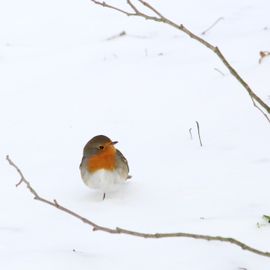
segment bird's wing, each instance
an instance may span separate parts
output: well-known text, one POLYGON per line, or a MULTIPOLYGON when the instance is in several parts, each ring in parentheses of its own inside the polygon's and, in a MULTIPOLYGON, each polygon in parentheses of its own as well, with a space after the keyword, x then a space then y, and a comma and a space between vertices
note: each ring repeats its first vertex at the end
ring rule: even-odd
MULTIPOLYGON (((121 160, 122 161, 123 161, 127 168, 128 173, 129 172, 129 168, 128 161, 127 160, 121 152, 117 149, 118 150, 116 150, 118 155, 121 160)), ((128 174, 127 179, 130 179, 132 177, 129 175, 128 174)))
POLYGON ((122 161, 126 164, 128 170, 129 172, 129 168, 127 160, 121 152, 117 149, 118 150, 116 150, 118 155, 122 161))
POLYGON ((80 164, 79 168, 81 169, 81 168, 83 164, 86 159, 86 157, 84 155, 83 157, 80 164))

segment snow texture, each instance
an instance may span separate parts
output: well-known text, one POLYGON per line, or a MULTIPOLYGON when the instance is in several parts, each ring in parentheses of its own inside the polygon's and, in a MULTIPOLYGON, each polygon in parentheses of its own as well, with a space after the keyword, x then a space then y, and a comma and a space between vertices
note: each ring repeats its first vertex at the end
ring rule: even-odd
MULTIPOLYGON (((261 113, 253 107, 250 97, 214 54, 197 42, 171 27, 137 18, 130 18, 113 11, 96 6, 89 1, 50 0, 44 1, 24 0, 0 1, 0 115, 1 119, 0 202, 0 269, 10 270, 57 269, 73 270, 96 269, 123 269, 252 270, 270 270, 270 259, 250 253, 230 244, 180 238, 151 240, 91 231, 90 227, 68 215, 34 200, 25 187, 14 187, 20 176, 8 165, 4 155, 8 154, 22 170, 27 178, 42 196, 52 199, 103 226, 119 227, 144 232, 186 232, 234 237, 258 249, 270 251, 269 238, 270 226, 256 226, 263 214, 270 214, 269 194, 270 180, 270 126, 261 113), (86 187, 80 178, 79 166, 83 147, 90 138, 101 133, 119 142, 118 147, 128 160, 132 179, 118 191, 110 195, 103 201, 101 193, 86 187), (203 148, 199 144, 196 127, 196 120, 200 125, 203 148), (107 40, 125 30, 127 35, 107 40), (193 138, 189 134, 190 127, 193 138)), ((203 37, 220 48, 230 62, 261 98, 270 104, 270 56, 259 65, 259 51, 270 51, 270 2, 266 0, 235 1, 231 0, 178 1, 162 0, 153 4, 166 16, 199 34, 220 17, 224 18, 203 37)), ((126 1, 111 1, 123 7, 126 1)))

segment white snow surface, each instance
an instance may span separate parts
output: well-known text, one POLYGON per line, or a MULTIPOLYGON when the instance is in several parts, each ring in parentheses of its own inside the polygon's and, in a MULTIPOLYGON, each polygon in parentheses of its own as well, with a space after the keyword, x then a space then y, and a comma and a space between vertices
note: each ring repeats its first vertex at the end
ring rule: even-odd
MULTIPOLYGON (((270 125, 262 114, 254 107, 246 91, 211 51, 179 31, 168 26, 135 17, 128 17, 114 11, 99 7, 88 1, 50 0, 44 1, 24 0, 0 1, 0 115, 1 119, 0 164, 0 269, 11 270, 76 269, 123 269, 262 270, 270 270, 270 258, 260 256, 226 243, 180 238, 152 240, 93 231, 80 221, 56 209, 35 200, 25 186, 15 187, 20 178, 16 171, 8 165, 4 155, 9 154, 41 196, 59 203, 103 226, 124 228, 144 232, 183 232, 233 237, 263 251, 269 250, 270 225, 257 227, 257 222, 262 223, 262 214, 270 214, 270 125), (90 138, 101 133, 119 142, 118 147, 128 160, 132 179, 117 192, 110 195, 103 201, 101 193, 86 187, 80 178, 79 166, 83 147, 90 138), (199 122, 203 147, 200 147, 195 122, 199 122), (116 39, 106 40, 124 30, 128 35, 116 39), (189 131, 190 127, 193 137, 191 141, 189 131)), ((203 37, 220 48, 229 61, 262 99, 270 105, 270 57, 259 64, 259 51, 270 51, 270 2, 266 0, 235 1, 231 0, 178 1, 160 0, 153 3, 160 12, 199 35, 219 17, 225 18, 203 37)), ((109 2, 124 8, 126 0, 109 2)))

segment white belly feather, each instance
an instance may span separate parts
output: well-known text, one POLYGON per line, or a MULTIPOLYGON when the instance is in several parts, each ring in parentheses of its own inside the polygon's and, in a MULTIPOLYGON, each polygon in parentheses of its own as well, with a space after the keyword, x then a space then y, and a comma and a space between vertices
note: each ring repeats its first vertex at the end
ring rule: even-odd
POLYGON ((99 189, 104 192, 108 192, 116 190, 119 185, 124 182, 127 179, 122 177, 117 170, 110 171, 108 170, 100 169, 93 173, 89 173, 86 169, 81 172, 82 174, 82 178, 84 182, 88 187, 96 189, 99 189))

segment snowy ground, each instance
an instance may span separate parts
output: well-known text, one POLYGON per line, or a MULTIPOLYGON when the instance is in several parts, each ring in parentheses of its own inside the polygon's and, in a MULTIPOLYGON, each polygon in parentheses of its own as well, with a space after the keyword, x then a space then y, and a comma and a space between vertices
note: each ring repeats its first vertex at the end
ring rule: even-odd
MULTIPOLYGON (((10 270, 55 269, 131 269, 270 270, 270 258, 258 256, 228 244, 187 239, 148 240, 98 232, 91 232, 90 228, 74 218, 33 200, 26 187, 14 188, 20 178, 4 159, 7 153, 17 163, 40 194, 50 199, 56 198, 58 202, 104 226, 117 226, 144 232, 173 232, 177 231, 234 237, 258 249, 270 251, 269 240, 270 226, 256 227, 263 214, 270 214, 269 193, 270 139, 270 125, 253 106, 243 87, 233 78, 212 52, 170 27, 136 18, 128 18, 116 12, 98 7, 87 1, 57 1, 11 0, 0 2, 0 79, 1 150, 0 173, 1 182, 0 197, 0 269, 10 270), (84 144, 96 134, 104 134, 119 142, 118 146, 128 159, 133 179, 121 190, 101 202, 101 194, 86 188, 81 181, 78 168, 84 144), (203 147, 199 147, 195 121, 200 123, 203 147), (124 30, 128 35, 111 41, 106 39, 124 30), (189 135, 190 127, 193 132, 193 141, 189 135), (215 68, 226 74, 221 75, 215 68)), ((270 50, 270 23, 269 16, 270 2, 266 0, 235 1, 231 0, 180 1, 162 0, 155 5, 162 13, 199 34, 220 17, 225 17, 204 38, 219 46, 228 59, 259 96, 270 104, 270 57, 258 65, 259 51, 270 50)))

